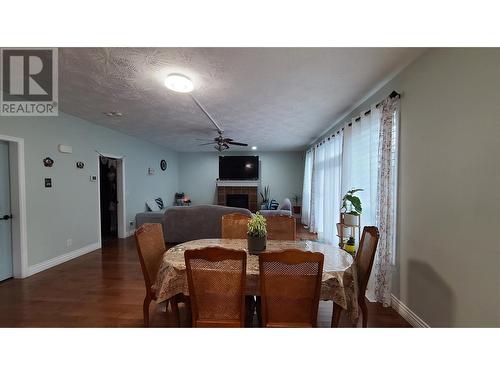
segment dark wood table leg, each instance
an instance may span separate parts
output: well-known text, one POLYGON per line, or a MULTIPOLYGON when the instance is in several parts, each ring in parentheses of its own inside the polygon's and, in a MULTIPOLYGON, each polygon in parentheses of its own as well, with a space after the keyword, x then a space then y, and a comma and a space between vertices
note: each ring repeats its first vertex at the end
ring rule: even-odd
POLYGON ((172 311, 177 327, 180 327, 180 317, 178 305, 179 299, 180 298, 176 295, 170 299, 170 303, 172 311))
POLYGON ((248 327, 252 327, 253 325, 253 317, 255 309, 255 303, 254 296, 250 296, 248 295, 246 296, 245 297, 245 309, 246 307, 245 326, 248 327))
POLYGON ((183 295, 183 301, 185 305, 186 315, 187 313, 187 322, 189 327, 192 327, 192 318, 191 305, 189 296, 187 296, 183 295))
POLYGON ((332 316, 331 327, 334 328, 338 327, 339 325, 340 318, 343 308, 338 305, 334 302, 333 303, 333 307, 332 316))
POLYGON ((260 296, 256 296, 256 309, 258 322, 258 326, 261 327, 262 327, 262 322, 261 305, 261 298, 260 296))

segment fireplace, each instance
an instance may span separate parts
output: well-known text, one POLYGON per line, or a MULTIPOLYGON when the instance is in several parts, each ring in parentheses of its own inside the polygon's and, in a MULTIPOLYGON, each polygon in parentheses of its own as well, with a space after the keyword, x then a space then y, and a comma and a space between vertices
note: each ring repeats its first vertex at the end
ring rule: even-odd
POLYGON ((226 206, 233 207, 245 208, 248 209, 249 207, 249 199, 248 194, 226 194, 226 206))
POLYGON ((258 182, 250 181, 217 181, 217 204, 220 205, 236 207, 244 207, 255 213, 258 209, 257 204, 258 182))

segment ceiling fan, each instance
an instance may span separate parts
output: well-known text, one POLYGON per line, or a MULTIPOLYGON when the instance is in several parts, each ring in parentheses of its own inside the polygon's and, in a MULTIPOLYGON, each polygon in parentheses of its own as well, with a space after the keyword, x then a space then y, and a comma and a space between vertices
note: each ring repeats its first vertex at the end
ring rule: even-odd
POLYGON ((215 149, 221 152, 230 148, 231 145, 248 147, 248 144, 240 142, 235 142, 232 138, 228 138, 223 136, 224 131, 217 122, 191 93, 193 86, 191 80, 186 76, 179 74, 172 74, 167 77, 166 86, 170 89, 177 92, 188 93, 191 98, 199 108, 208 118, 215 127, 218 134, 218 136, 212 139, 196 139, 199 141, 210 141, 199 145, 199 146, 212 145, 213 143, 215 149))
MULTIPOLYGON (((200 109, 209 119, 215 127, 219 135, 209 142, 200 144, 199 146, 209 145, 213 144, 215 149, 221 152, 230 148, 230 145, 241 146, 245 147, 249 145, 241 142, 235 142, 232 138, 228 138, 223 136, 224 131, 216 121, 212 117, 195 97, 191 93, 190 96, 192 99, 200 109)), ((204 139, 196 139, 202 141, 207 141, 204 139)))

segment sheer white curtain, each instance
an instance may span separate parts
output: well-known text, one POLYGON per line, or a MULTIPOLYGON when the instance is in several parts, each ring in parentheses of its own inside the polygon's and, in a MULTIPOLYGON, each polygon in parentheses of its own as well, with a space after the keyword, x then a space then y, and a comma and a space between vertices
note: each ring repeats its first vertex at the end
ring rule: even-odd
POLYGON ((360 188, 364 190, 357 193, 361 200, 362 204, 361 226, 376 225, 377 191, 378 169, 378 150, 380 114, 380 110, 373 105, 368 115, 362 115, 359 121, 352 120, 352 125, 344 127, 343 175, 342 173, 342 195, 354 188, 360 188))
MULTIPOLYGON (((362 204, 361 229, 365 226, 375 226, 377 223, 377 210, 378 200, 377 196, 378 182, 378 168, 379 134, 381 113, 380 109, 373 106, 368 114, 363 114, 358 121, 352 120, 352 125, 344 127, 344 141, 343 164, 342 187, 342 195, 354 188, 360 188, 364 190, 357 193, 361 200, 362 204)), ((375 290, 374 275, 373 270, 367 288, 367 298, 373 302, 375 299, 375 290)))
POLYGON ((312 199, 311 230, 317 233, 319 239, 329 243, 337 243, 336 223, 339 221, 341 196, 342 153, 342 132, 334 136, 330 137, 315 149, 312 178, 312 199))
POLYGON ((302 205, 301 222, 305 225, 310 226, 310 219, 311 199, 312 177, 313 165, 314 151, 309 149, 306 153, 305 162, 304 177, 303 186, 302 201, 302 205))

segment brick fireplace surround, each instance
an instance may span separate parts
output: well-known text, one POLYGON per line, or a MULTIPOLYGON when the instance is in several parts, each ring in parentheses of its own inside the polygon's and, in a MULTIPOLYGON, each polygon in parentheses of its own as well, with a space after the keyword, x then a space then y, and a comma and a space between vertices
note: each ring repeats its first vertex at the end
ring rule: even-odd
POLYGON ((226 198, 228 194, 244 194, 248 195, 248 202, 249 206, 248 209, 253 212, 256 212, 258 208, 257 205, 257 186, 217 186, 218 205, 227 206, 226 198))

